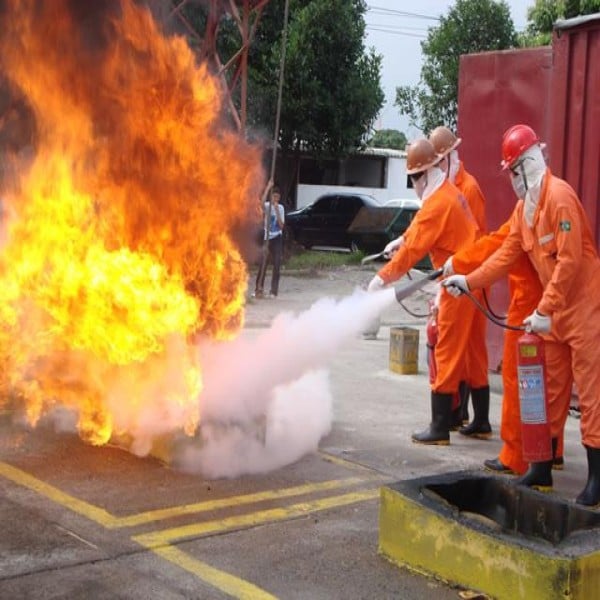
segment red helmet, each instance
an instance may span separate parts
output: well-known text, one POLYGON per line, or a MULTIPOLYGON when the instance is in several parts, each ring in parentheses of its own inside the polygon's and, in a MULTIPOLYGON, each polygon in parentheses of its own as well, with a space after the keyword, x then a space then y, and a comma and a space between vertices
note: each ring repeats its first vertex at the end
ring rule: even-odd
POLYGON ((539 138, 532 128, 523 124, 519 124, 511 127, 504 133, 502 141, 502 160, 501 165, 503 169, 509 168, 518 158, 521 154, 536 144, 540 142, 539 138))

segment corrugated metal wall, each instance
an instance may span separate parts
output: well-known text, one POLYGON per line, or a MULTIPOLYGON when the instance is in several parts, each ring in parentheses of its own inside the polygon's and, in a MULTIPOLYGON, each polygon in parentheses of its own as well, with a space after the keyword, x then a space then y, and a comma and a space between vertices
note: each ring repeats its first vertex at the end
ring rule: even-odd
MULTIPOLYGON (((459 150, 466 167, 478 180, 486 199, 486 209, 488 228, 494 230, 508 219, 513 210, 516 200, 509 178, 500 168, 502 134, 511 125, 521 122, 530 124, 545 140, 549 113, 548 92, 550 86, 552 66, 552 51, 550 47, 476 54, 460 57, 458 131, 463 140, 459 150)), ((494 370, 499 366, 502 355, 503 330, 490 323, 488 331, 489 366, 494 370)), ((498 314, 504 312, 508 304, 507 284, 503 281, 493 285, 491 292, 491 305, 498 314)))
MULTIPOLYGON (((600 14, 577 20, 565 21, 556 29, 551 47, 485 53, 463 56, 460 61, 458 129, 463 141, 459 151, 467 169, 476 176, 486 197, 488 226, 492 231, 505 221, 514 208, 515 199, 508 177, 499 168, 502 134, 510 126, 517 123, 528 123, 547 144, 550 166, 553 172, 570 183, 578 194, 589 218, 596 242, 600 244, 600 14)), ((501 359, 502 331, 491 324, 488 330, 488 345, 490 352, 490 367, 494 369, 501 359)), ((492 288, 492 302, 498 311, 507 306, 508 297, 505 283, 497 283, 492 288)))
POLYGON ((550 129, 549 133, 550 165, 554 173, 568 181, 578 194, 590 219, 596 243, 600 242, 600 34, 600 15, 596 19, 572 26, 555 30, 553 41, 553 65, 550 94, 550 129))

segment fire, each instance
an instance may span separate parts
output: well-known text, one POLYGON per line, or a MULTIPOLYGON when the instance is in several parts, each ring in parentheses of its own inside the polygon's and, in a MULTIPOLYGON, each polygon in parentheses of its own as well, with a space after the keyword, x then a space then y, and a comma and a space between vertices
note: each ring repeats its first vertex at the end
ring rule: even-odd
POLYGON ((0 405, 10 402, 22 406, 31 425, 52 408, 63 406, 76 411, 80 435, 93 444, 104 444, 115 435, 129 437, 142 453, 152 437, 181 429, 193 434, 201 417, 202 373, 191 340, 198 334, 226 340, 242 327, 247 271, 236 241, 236 232, 258 221, 258 197, 263 179, 259 151, 223 124, 220 82, 195 60, 183 37, 164 37, 148 10, 128 0, 110 3, 79 3, 66 1, 7 0, 0 39, 0 66, 13 91, 22 95, 36 125, 30 152, 22 151, 18 181, 3 193, 6 239, 0 254, 0 405))

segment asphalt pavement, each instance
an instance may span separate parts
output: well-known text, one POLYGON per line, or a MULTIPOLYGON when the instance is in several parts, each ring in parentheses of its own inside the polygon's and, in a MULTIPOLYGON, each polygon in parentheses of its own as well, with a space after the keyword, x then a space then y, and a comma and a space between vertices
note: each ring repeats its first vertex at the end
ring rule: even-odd
MULTIPOLYGON (((490 373, 492 440, 470 440, 453 432, 449 447, 429 447, 412 444, 410 434, 430 423, 429 390, 425 348, 425 316, 430 287, 404 302, 414 316, 398 305, 385 310, 379 335, 374 341, 357 338, 339 348, 328 365, 333 404, 332 431, 320 440, 319 449, 288 465, 265 474, 211 480, 177 470, 154 456, 139 458, 115 446, 93 447, 82 443, 76 435, 41 426, 33 431, 16 422, 10 410, 0 414, 0 512, 3 532, 0 538, 0 598, 173 599, 192 598, 373 599, 401 598, 409 600, 458 598, 459 589, 391 564, 378 554, 379 487, 387 483, 450 471, 481 469, 483 460, 497 455, 501 444, 499 437, 501 386, 500 376, 490 373), (398 375, 390 370, 390 326, 409 326, 419 331, 419 372, 415 375, 398 375)), ((342 298, 370 280, 376 266, 342 268, 322 273, 283 272, 278 299, 248 299, 244 335, 252 336, 268 327, 281 312, 301 313, 323 297, 342 298)), ((579 420, 570 417, 565 434, 565 471, 555 473, 555 494, 571 500, 584 486, 587 470, 579 435, 579 420)))

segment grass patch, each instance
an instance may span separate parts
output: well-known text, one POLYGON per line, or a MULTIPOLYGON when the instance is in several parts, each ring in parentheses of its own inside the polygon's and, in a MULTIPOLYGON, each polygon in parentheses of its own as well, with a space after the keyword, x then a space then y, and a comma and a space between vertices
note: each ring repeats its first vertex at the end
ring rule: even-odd
POLYGON ((365 256, 363 252, 356 252, 346 253, 342 252, 320 251, 307 250, 290 256, 285 262, 285 268, 288 270, 323 270, 337 268, 344 266, 355 265, 359 265, 362 259, 365 256))

